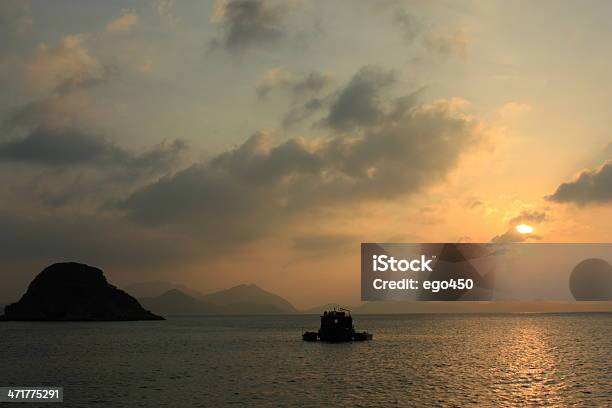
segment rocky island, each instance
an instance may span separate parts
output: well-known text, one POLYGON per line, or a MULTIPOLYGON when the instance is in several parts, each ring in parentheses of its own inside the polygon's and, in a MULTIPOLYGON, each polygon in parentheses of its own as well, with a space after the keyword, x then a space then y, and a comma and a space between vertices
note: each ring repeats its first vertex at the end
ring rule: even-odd
POLYGON ((71 262, 69 263, 57 263, 49 266, 36 276, 29 286, 26 292, 18 302, 6 306, 3 315, 0 320, 11 321, 124 321, 147 320, 165 320, 160 316, 156 315, 144 309, 136 299, 125 292, 108 283, 101 269, 83 264, 71 262))

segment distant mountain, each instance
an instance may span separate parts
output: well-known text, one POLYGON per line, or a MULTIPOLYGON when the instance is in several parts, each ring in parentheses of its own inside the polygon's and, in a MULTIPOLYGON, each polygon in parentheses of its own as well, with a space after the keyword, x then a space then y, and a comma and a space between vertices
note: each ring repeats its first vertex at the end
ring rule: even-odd
POLYGON ((27 291, 18 302, 6 306, 0 320, 19 321, 122 321, 145 320, 163 320, 163 318, 144 309, 137 300, 125 292, 108 283, 101 269, 78 263, 70 262, 50 265, 37 275, 28 287, 27 291))
POLYGON ((297 311, 290 302, 275 294, 266 291, 254 284, 243 284, 231 288, 203 296, 201 300, 212 303, 219 306, 231 306, 236 310, 242 310, 247 313, 250 311, 250 307, 267 305, 267 310, 271 311, 275 310, 279 313, 296 313, 297 311), (243 307, 238 307, 241 303, 243 307))
POLYGON ((167 315, 193 315, 226 314, 242 315, 247 314, 281 314, 296 313, 296 309, 286 300, 279 296, 266 291, 254 285, 240 285, 229 289, 198 297, 191 296, 177 289, 173 289, 155 297, 141 298, 140 302, 147 308, 158 314, 167 315))
POLYGON ((288 312, 270 304, 263 304, 248 302, 238 302, 222 306, 218 306, 221 314, 236 315, 276 315, 292 313, 294 312, 288 312))
POLYGON ((220 310, 216 306, 191 296, 176 289, 172 289, 156 297, 151 297, 139 299, 141 304, 146 308, 158 314, 165 315, 195 315, 218 314, 220 310))
POLYGON ((127 292, 138 298, 148 298, 157 297, 167 292, 175 289, 196 298, 204 296, 201 292, 190 288, 184 285, 163 281, 149 281, 145 282, 139 282, 128 284, 123 286, 127 292))

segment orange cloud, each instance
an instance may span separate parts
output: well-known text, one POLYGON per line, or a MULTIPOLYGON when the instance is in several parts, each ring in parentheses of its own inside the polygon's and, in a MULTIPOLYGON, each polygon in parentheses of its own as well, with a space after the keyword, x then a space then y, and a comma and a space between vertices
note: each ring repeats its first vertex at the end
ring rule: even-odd
POLYGON ((95 59, 83 45, 83 35, 69 35, 62 38, 55 48, 49 47, 45 42, 38 45, 32 57, 26 65, 25 74, 31 88, 36 91, 43 92, 54 90, 68 82, 75 85, 89 81, 95 78, 101 78, 105 74, 103 66, 95 59))
POLYGON ((124 32, 129 31, 139 24, 139 17, 134 13, 124 10, 122 15, 108 22, 106 26, 106 32, 124 32))

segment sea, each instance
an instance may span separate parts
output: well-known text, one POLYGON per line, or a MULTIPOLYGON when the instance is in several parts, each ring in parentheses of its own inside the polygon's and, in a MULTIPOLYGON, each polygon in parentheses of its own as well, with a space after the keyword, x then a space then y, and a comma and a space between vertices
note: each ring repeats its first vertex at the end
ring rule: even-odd
POLYGON ((518 314, 512 315, 354 315, 356 329, 372 332, 375 338, 368 342, 333 344, 302 342, 302 330, 317 330, 320 318, 315 315, 172 317, 165 321, 141 322, 46 323, 0 322, 0 387, 49 386, 63 387, 64 407, 81 407, 392 407, 477 406, 482 407, 565 406, 612 407, 612 314, 518 314))

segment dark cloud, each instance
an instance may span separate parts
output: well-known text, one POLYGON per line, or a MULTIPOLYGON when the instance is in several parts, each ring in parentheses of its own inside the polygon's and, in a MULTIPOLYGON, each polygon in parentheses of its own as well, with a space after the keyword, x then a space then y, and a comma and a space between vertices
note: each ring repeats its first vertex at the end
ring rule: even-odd
POLYGON ((474 201, 469 203, 469 208, 472 209, 484 207, 485 203, 483 201, 479 200, 474 200, 474 201))
POLYGON ((269 93, 275 90, 279 90, 288 91, 294 100, 299 100, 309 96, 316 95, 332 82, 332 75, 328 73, 317 71, 313 71, 301 77, 296 78, 288 72, 278 69, 271 69, 265 73, 263 77, 258 82, 256 86, 256 91, 259 97, 263 98, 267 97, 269 93))
POLYGON ((185 140, 178 139, 172 140, 165 140, 141 154, 132 154, 130 162, 134 167, 149 169, 159 172, 167 172, 174 167, 188 149, 188 144, 185 140))
POLYGON ((324 123, 337 130, 347 131, 362 126, 371 126, 376 124, 386 116, 386 109, 383 102, 383 94, 396 80, 394 73, 374 66, 368 66, 360 69, 353 77, 346 87, 341 90, 331 107, 328 116, 324 119, 324 123))
POLYGON ((520 224, 524 223, 529 224, 538 224, 548 220, 548 216, 544 211, 530 210, 524 210, 518 215, 514 217, 510 220, 508 224, 513 227, 520 224))
POLYGON ((163 143, 141 154, 135 154, 118 146, 110 140, 102 136, 88 133, 75 129, 61 129, 40 127, 22 138, 13 139, 0 144, 0 160, 55 166, 66 166, 83 164, 96 165, 102 164, 113 165, 122 165, 143 168, 167 169, 169 166, 186 147, 185 142, 178 140, 163 143))
MULTIPOLYGON (((439 101, 432 104, 423 104, 398 112, 393 109, 384 113, 373 102, 366 106, 376 111, 376 118, 359 122, 360 132, 350 136, 343 133, 331 137, 315 139, 291 139, 275 145, 268 134, 259 132, 238 147, 158 181, 136 192, 116 205, 128 218, 149 226, 174 225, 208 237, 222 246, 249 240, 278 228, 298 215, 315 214, 326 207, 351 206, 358 202, 388 199, 402 195, 415 194, 443 179, 456 164, 461 154, 482 139, 481 129, 473 119, 457 111, 452 101, 439 101)), ((371 84, 370 75, 374 76, 373 82, 382 86, 387 83, 366 69, 347 85, 349 89, 360 88, 361 81, 371 84)), ((354 112, 346 112, 340 120, 338 106, 333 106, 329 115, 338 126, 346 127, 355 122, 354 112)), ((381 94, 375 89, 354 94, 379 101, 381 94)), ((338 99, 345 103, 341 92, 338 99)))
POLYGON ((0 295, 9 296, 21 286, 27 284, 26 277, 53 262, 73 260, 92 264, 128 275, 145 277, 170 266, 177 267, 190 263, 202 253, 190 240, 167 233, 153 233, 132 223, 127 223, 106 208, 104 204, 116 197, 122 197, 142 185, 157 179, 160 173, 170 175, 178 154, 184 150, 182 142, 167 142, 137 154, 119 147, 104 138, 92 136, 75 131, 35 132, 26 139, 3 144, 0 149, 0 194, 2 201, 0 212, 0 257, 3 261, 5 270, 0 295), (17 168, 16 159, 22 164, 17 168))
POLYGON ((98 165, 121 166, 142 172, 154 172, 167 171, 186 147, 184 142, 179 140, 164 142, 143 153, 133 153, 119 146, 107 137, 97 134, 90 129, 96 127, 91 123, 88 108, 88 90, 108 83, 117 77, 118 69, 111 65, 103 65, 91 57, 78 36, 68 36, 61 39, 57 47, 40 46, 34 58, 30 63, 29 73, 33 80, 52 85, 43 87, 47 90, 45 97, 27 103, 12 110, 3 122, 4 137, 0 139, 0 161, 39 164, 51 166, 98 165), (42 68, 47 66, 53 67, 48 71, 42 68))
POLYGON ((69 103, 65 97, 57 95, 53 95, 46 98, 29 102, 13 110, 8 117, 3 120, 3 127, 8 130, 15 128, 19 128, 32 129, 41 126, 51 124, 59 120, 64 121, 71 121, 72 117, 76 116, 80 113, 78 110, 74 111, 70 108, 66 109, 69 103))
POLYGON ((90 115, 87 110, 88 100, 86 90, 108 83, 118 72, 116 68, 99 64, 82 44, 82 38, 78 36, 66 36, 61 39, 56 47, 50 48, 44 44, 39 45, 33 56, 26 66, 26 77, 44 96, 13 109, 3 121, 4 134, 0 141, 0 160, 25 162, 49 165, 69 165, 82 163, 125 162, 130 160, 130 154, 117 146, 108 139, 89 130, 81 130, 92 126, 87 122, 90 115))
POLYGON ((0 162, 4 175, 0 181, 4 186, 5 202, 14 201, 4 209, 13 208, 21 199, 33 207, 33 213, 68 209, 75 211, 87 209, 95 213, 104 209, 107 202, 118 196, 122 196, 165 174, 170 174, 180 167, 186 148, 185 143, 179 140, 167 141, 143 151, 131 151, 117 144, 118 138, 110 138, 96 131, 97 113, 90 108, 90 90, 114 80, 118 71, 111 66, 101 64, 91 56, 83 44, 84 39, 80 36, 66 36, 61 39, 56 47, 40 44, 25 68, 26 77, 37 91, 38 99, 27 103, 11 111, 2 123, 0 142, 0 162), (17 168, 20 177, 11 177, 9 172, 17 168), (39 183, 42 177, 46 183, 39 183))
MULTIPOLYGON (((339 132, 348 132, 375 126, 379 124, 392 122, 417 105, 424 88, 418 90, 409 94, 394 98, 388 95, 397 81, 394 72, 375 66, 365 66, 356 72, 346 85, 328 94, 307 98, 304 102, 294 103, 285 115, 282 122, 285 127, 289 127, 313 117, 319 113, 324 112, 324 117, 316 124, 329 127, 339 132)), ((323 88, 325 82, 323 78, 312 75, 302 82, 310 85, 309 89, 323 88)))
POLYGON ((306 94, 317 93, 324 89, 332 80, 332 74, 316 71, 312 71, 304 77, 297 81, 292 84, 292 91, 296 96, 300 96, 306 94))
MULTIPOLYGON (((415 94, 393 97, 389 96, 395 78, 392 73, 372 66, 358 71, 345 87, 320 98, 328 98, 313 108, 325 118, 325 125, 334 130, 324 137, 282 139, 278 143, 266 132, 257 132, 239 146, 177 171, 176 159, 185 148, 183 142, 166 142, 140 154, 114 143, 118 139, 97 135, 86 126, 60 126, 49 120, 62 115, 56 113, 75 92, 75 87, 65 87, 66 95, 56 88, 54 98, 23 108, 7 122, 17 135, 0 142, 0 165, 10 167, 15 162, 37 165, 25 167, 36 169, 25 186, 25 177, 20 179, 20 191, 25 191, 43 176, 47 182, 33 192, 17 196, 21 200, 34 197, 27 212, 33 215, 31 222, 17 216, 20 225, 6 224, 19 238, 13 245, 14 254, 26 253, 29 238, 33 254, 48 259, 54 255, 67 259, 80 253, 84 262, 91 255, 94 264, 105 258, 123 260, 131 256, 127 249, 132 248, 133 263, 148 248, 161 257, 185 256, 185 263, 203 255, 210 256, 265 236, 286 231, 295 223, 311 217, 316 219, 329 208, 348 208, 361 203, 417 194, 441 181, 455 167, 460 156, 483 138, 479 122, 461 112, 453 101, 442 100, 427 104, 419 103, 415 94), (119 239, 96 252, 95 247, 125 231, 135 247, 120 248, 124 240, 119 239), (100 227, 99 241, 89 236, 77 245, 74 237, 92 234, 100 227), (180 249, 187 242, 197 243, 197 250, 180 249), (359 109, 348 106, 351 97, 359 109), (67 221, 75 213, 74 225, 67 221), (157 248, 168 244, 166 252, 157 248), (57 241, 45 246, 54 236, 57 241), (48 220, 42 213, 53 215, 48 220)), ((316 75, 306 75, 286 88, 292 93, 316 94, 326 82, 316 75)), ((315 252, 317 237, 303 237, 293 240, 297 250, 315 252)), ((337 237, 324 241, 329 245, 344 245, 349 241, 337 237)))
POLYGON ((118 208, 126 211, 130 219, 147 226, 162 226, 179 225, 179 229, 204 240, 202 251, 209 253, 221 248, 252 240, 259 234, 275 226, 283 215, 282 205, 271 200, 278 200, 278 196, 266 197, 270 189, 251 185, 247 182, 208 165, 193 165, 173 176, 164 177, 158 181, 134 193, 127 199, 117 204, 118 208))
POLYGON ((0 160, 6 160, 36 163, 50 165, 68 165, 81 163, 102 162, 125 162, 129 157, 128 153, 116 146, 108 140, 102 137, 85 133, 75 129, 64 129, 38 128, 25 137, 8 141, 0 144, 0 160))
POLYGON ((329 99, 327 98, 322 98, 316 97, 306 101, 305 103, 293 106, 283 117, 282 124, 285 127, 290 127, 296 124, 304 121, 310 118, 326 106, 328 105, 329 99))
POLYGON ((30 214, 26 216, 13 213, 0 212, 0 222, 3 227, 0 231, 0 257, 4 260, 46 260, 50 262, 60 260, 77 260, 102 266, 111 264, 115 266, 146 268, 176 262, 187 256, 194 248, 185 241, 180 245, 172 244, 180 237, 151 235, 135 229, 133 225, 122 224, 119 220, 97 214, 77 213, 45 215, 41 214, 36 215, 30 214))
POLYGON ((0 211, 0 258, 3 262, 2 283, 0 287, 0 299, 11 300, 20 295, 28 283, 43 267, 56 262, 74 261, 95 265, 116 276, 121 275, 133 280, 147 280, 169 268, 179 268, 190 264, 201 252, 199 247, 192 241, 179 236, 156 234, 150 234, 135 226, 112 217, 74 211, 66 213, 43 214, 39 213, 20 214, 15 212, 0 211))
POLYGON ((87 98, 80 92, 108 83, 118 75, 118 69, 112 66, 106 66, 100 71, 89 71, 77 72, 72 75, 64 76, 45 97, 26 103, 12 110, 8 116, 3 121, 4 128, 9 129, 15 128, 32 129, 43 126, 48 127, 56 127, 61 123, 63 127, 85 121, 87 116, 87 98))
POLYGON ((310 118, 315 114, 324 108, 328 107, 333 98, 333 95, 318 96, 329 86, 333 80, 333 74, 317 71, 313 71, 301 77, 297 78, 285 71, 280 69, 271 69, 266 72, 258 82, 256 86, 256 91, 259 97, 263 99, 267 97, 272 91, 283 91, 289 95, 291 100, 289 109, 285 114, 282 121, 283 127, 289 127, 310 118))
POLYGON ((63 78, 56 86, 54 90, 57 94, 62 94, 95 87, 109 82, 119 74, 119 70, 117 66, 111 65, 102 66, 98 71, 88 71, 75 73, 71 76, 63 78))
POLYGON ((553 194, 546 197, 548 200, 560 203, 571 203, 579 205, 585 205, 595 203, 608 203, 612 202, 612 162, 608 161, 597 169, 584 171, 576 178, 572 181, 561 184, 553 194))
POLYGON ((253 46, 271 43, 275 42, 285 36, 285 20, 291 9, 286 3, 273 3, 268 0, 219 0, 216 6, 211 21, 221 24, 224 31, 223 37, 214 41, 213 45, 221 45, 227 49, 234 50, 242 50, 253 46))

